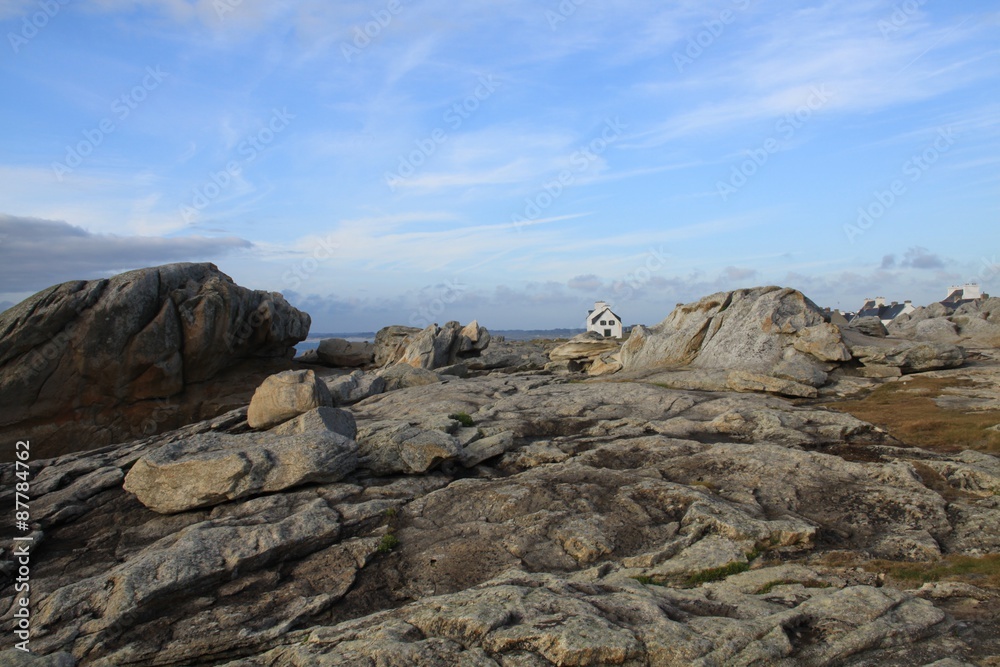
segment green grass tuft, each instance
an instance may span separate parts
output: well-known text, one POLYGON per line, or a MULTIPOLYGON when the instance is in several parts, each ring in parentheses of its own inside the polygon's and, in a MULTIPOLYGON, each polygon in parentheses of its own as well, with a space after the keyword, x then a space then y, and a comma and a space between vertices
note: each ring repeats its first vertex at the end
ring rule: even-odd
POLYGON ((464 412, 459 412, 447 416, 451 419, 458 421, 464 427, 471 427, 475 425, 475 422, 472 417, 468 414, 464 412))
POLYGON ((741 562, 734 562, 724 566, 709 569, 694 573, 688 577, 687 582, 688 586, 693 586, 705 583, 721 580, 733 575, 747 571, 750 567, 749 563, 741 562))
POLYGON ((378 552, 383 554, 392 552, 399 544, 398 538, 392 533, 387 533, 382 538, 378 548, 378 552))

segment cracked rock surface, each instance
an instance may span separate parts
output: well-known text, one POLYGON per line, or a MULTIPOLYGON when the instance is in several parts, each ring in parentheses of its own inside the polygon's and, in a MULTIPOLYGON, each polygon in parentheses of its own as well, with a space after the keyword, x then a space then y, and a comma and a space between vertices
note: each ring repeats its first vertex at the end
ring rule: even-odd
MULTIPOLYGON (((503 370, 392 390, 337 409, 324 406, 265 431, 251 431, 244 408, 158 436, 32 463, 32 648, 40 665, 483 665, 861 665, 984 664, 1000 652, 997 593, 990 586, 947 581, 898 585, 856 564, 876 560, 928 562, 959 555, 979 557, 1000 552, 1000 467, 992 454, 972 451, 940 454, 907 446, 880 429, 848 415, 770 395, 668 388, 647 377, 610 376, 580 382, 579 376, 503 370)), ((0 631, 12 636, 15 563, 9 549, 0 554, 0 631)), ((0 466, 0 503, 12 506, 15 468, 0 466)), ((983 363, 974 371, 995 379, 998 366, 983 363)))

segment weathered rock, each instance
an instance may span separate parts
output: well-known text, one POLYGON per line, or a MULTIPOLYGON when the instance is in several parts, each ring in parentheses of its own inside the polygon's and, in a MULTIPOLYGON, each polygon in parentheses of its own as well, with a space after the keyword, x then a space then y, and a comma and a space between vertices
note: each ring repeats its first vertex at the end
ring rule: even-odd
POLYGON ((462 464, 467 468, 475 466, 489 459, 503 454, 515 448, 515 441, 512 433, 504 432, 474 441, 463 447, 461 458, 462 464))
POLYGON ((850 360, 850 356, 837 327, 826 322, 820 309, 797 291, 774 286, 714 294, 698 302, 677 307, 667 319, 653 328, 635 327, 619 354, 624 370, 641 370, 659 367, 686 368, 705 372, 725 371, 730 373, 719 378, 707 377, 698 386, 748 391, 765 391, 798 396, 811 396, 827 379, 825 364, 850 360))
POLYGON ((464 327, 459 333, 460 344, 459 345, 458 354, 467 356, 476 356, 483 351, 488 348, 491 338, 489 331, 480 325, 474 320, 464 327))
POLYGON ((448 595, 422 600, 368 619, 302 631, 291 641, 254 660, 230 662, 226 667, 251 667, 260 664, 348 666, 360 664, 439 665, 661 665, 665 666, 783 664, 832 665, 876 649, 906 647, 934 633, 946 616, 927 601, 896 591, 864 586, 831 589, 799 586, 785 599, 778 593, 765 597, 737 592, 722 584, 709 590, 684 591, 658 586, 646 586, 597 570, 573 577, 527 573, 513 568, 483 585, 448 595))
POLYGON ((396 362, 402 355, 406 347, 415 335, 422 330, 418 328, 395 325, 382 328, 376 334, 374 345, 374 361, 376 366, 382 367, 396 362))
POLYGON ((565 361, 592 362, 605 353, 617 350, 620 344, 616 339, 607 338, 596 332, 589 331, 575 336, 569 341, 553 349, 549 354, 550 360, 556 362, 565 361))
POLYGON ((815 386, 810 386, 788 379, 743 371, 734 371, 728 375, 727 384, 729 389, 740 392, 751 391, 766 392, 789 396, 812 398, 818 395, 815 386))
MULTIPOLYGON (((327 547, 338 539, 342 526, 338 512, 321 499, 268 497, 246 501, 237 512, 203 517, 186 526, 182 524, 137 550, 134 545, 123 562, 113 562, 100 570, 79 572, 74 581, 48 591, 42 582, 32 618, 32 649, 46 655, 56 647, 67 647, 86 664, 112 665, 166 661, 175 664, 189 664, 218 651, 233 650, 281 636, 298 621, 324 609, 345 593, 331 585, 327 593, 301 588, 298 596, 275 595, 277 577, 247 576, 327 547), (182 635, 157 631, 157 617, 183 618, 188 631, 182 635), (262 613, 271 620, 262 624, 257 620, 262 613)), ((349 565, 337 563, 345 572, 348 587, 359 568, 352 557, 349 565)))
POLYGON ((70 653, 60 652, 45 656, 38 656, 32 653, 13 648, 0 652, 0 666, 5 667, 76 667, 77 661, 70 653))
POLYGON ((310 411, 270 429, 270 433, 277 435, 297 435, 312 432, 319 432, 328 431, 342 435, 351 440, 355 439, 357 432, 356 420, 350 411, 323 406, 310 411))
POLYGON ((866 366, 878 366, 899 368, 904 374, 946 368, 953 368, 963 364, 966 357, 964 350, 958 346, 947 343, 918 342, 891 338, 881 339, 858 335, 851 332, 845 332, 845 336, 853 356, 866 366))
POLYGON ((885 326, 879 318, 874 316, 869 316, 855 319, 850 322, 849 327, 858 331, 868 336, 883 338, 887 336, 888 332, 885 326))
POLYGON ((333 431, 309 431, 298 435, 249 434, 241 435, 205 434, 163 446, 139 459, 126 476, 124 488, 135 495, 147 507, 157 512, 169 514, 275 491, 279 491, 308 483, 339 481, 358 466, 357 443, 333 431))
POLYGON ((386 327, 377 333, 375 341, 375 361, 377 365, 405 364, 417 368, 431 370, 453 365, 461 360, 479 356, 490 344, 490 333, 474 321, 464 327, 457 322, 448 322, 442 327, 431 325, 422 330, 398 326, 386 327))
POLYGON ((623 366, 620 360, 618 352, 617 351, 605 353, 599 356, 592 361, 587 369, 588 374, 592 376, 597 376, 613 374, 621 370, 623 366))
POLYGON ((79 450, 130 438, 150 419, 153 401, 177 397, 190 385, 207 381, 243 359, 276 358, 291 359, 295 344, 307 337, 310 317, 290 306, 280 294, 242 288, 211 264, 173 264, 120 274, 110 279, 68 282, 51 287, 0 314, 0 429, 17 433, 17 438, 30 437, 39 451, 47 440, 80 440, 79 450))
POLYGON ((955 343, 978 348, 994 348, 1000 345, 1000 299, 995 297, 984 300, 978 300, 964 304, 953 310, 939 303, 934 303, 927 307, 918 309, 906 316, 897 317, 888 327, 892 335, 919 341, 942 343, 955 343))
POLYGON ((435 372, 402 364, 398 364, 381 370, 378 377, 384 381, 385 391, 393 391, 410 387, 417 387, 442 382, 442 377, 435 372))
POLYGON ((359 370, 348 375, 335 378, 329 378, 325 380, 335 406, 344 406, 351 405, 372 396, 380 394, 387 390, 387 382, 381 374, 363 372, 359 370))
POLYGON ((359 447, 360 465, 378 476, 403 473, 412 474, 425 473, 446 461, 459 460, 463 453, 454 437, 440 430, 425 430, 400 421, 380 421, 361 425, 358 430, 357 440, 359 447))
POLYGON ((374 344, 366 342, 352 342, 345 339, 335 338, 321 340, 316 351, 318 359, 323 363, 335 367, 357 367, 368 366, 374 363, 375 351, 374 344))
POLYGON ((777 378, 788 380, 811 387, 819 387, 827 382, 828 375, 823 366, 810 357, 794 354, 785 353, 787 358, 779 362, 772 370, 772 375, 777 378))
POLYGON ((482 351, 478 357, 470 358, 463 363, 472 371, 504 369, 514 371, 540 370, 549 362, 547 350, 554 346, 552 343, 535 341, 499 341, 494 337, 487 349, 482 351))
POLYGON ((928 341, 954 343, 960 340, 959 327, 951 320, 944 318, 934 318, 920 321, 916 323, 912 330, 917 339, 928 341))
MULTIPOLYGON (((246 433, 246 408, 160 436, 51 461, 32 461, 32 538, 45 546, 32 559, 32 648, 42 657, 70 651, 80 663, 106 667, 131 664, 330 665, 540 665, 563 664, 685 665, 923 665, 955 655, 976 665, 997 653, 996 595, 985 577, 978 588, 945 580, 911 593, 879 573, 877 558, 936 561, 942 557, 991 555, 1000 550, 1000 469, 990 453, 943 453, 901 445, 880 429, 840 412, 768 395, 667 389, 660 371, 605 381, 534 373, 497 373, 395 390, 352 405, 364 466, 341 482, 318 482, 164 516, 148 510, 122 488, 122 474, 167 447, 185 450, 206 439, 229 442, 242 452, 296 438, 315 442, 331 429, 351 430, 348 412, 321 407, 264 432, 246 433), (474 425, 463 428, 455 413, 470 414, 474 425)), ((983 351, 973 365, 932 375, 962 381, 934 401, 980 406, 996 400, 995 358, 983 351)), ((792 344, 781 354, 790 378, 838 363, 802 355, 792 344)), ((0 464, 0 505, 13 506, 16 468, 0 464)), ((196 475, 225 481, 206 452, 190 452, 196 475)), ((730 370, 685 368, 683 372, 727 379, 730 370)), ((9 549, 0 552, 0 573, 16 572, 9 549)), ((0 609, 12 608, 14 591, 0 589, 0 609)), ((0 633, 13 637, 10 612, 0 620, 0 633)))
POLYGON ((317 377, 312 369, 311 370, 287 371, 268 377, 256 390, 250 403, 246 419, 252 429, 266 429, 321 406, 333 406, 333 400, 327 385, 317 377))
MULTIPOLYGON (((851 357, 849 352, 842 339, 839 328, 829 323, 824 323, 808 326, 797 330, 792 344, 793 348, 810 356, 810 361, 829 362, 835 362, 848 361, 851 357)), ((783 354, 784 359, 790 359, 790 352, 786 349, 783 354)))

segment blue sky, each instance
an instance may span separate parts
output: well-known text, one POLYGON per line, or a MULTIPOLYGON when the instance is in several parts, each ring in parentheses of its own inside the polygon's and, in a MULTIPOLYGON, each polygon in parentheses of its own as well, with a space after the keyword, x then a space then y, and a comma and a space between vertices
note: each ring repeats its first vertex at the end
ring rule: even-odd
POLYGON ((593 300, 608 300, 628 323, 657 323, 676 305, 724 289, 774 284, 797 288, 821 305, 853 309, 865 295, 925 303, 943 298, 951 283, 973 281, 1000 292, 1000 13, 994 3, 932 0, 831 2, 519 0, 487 3, 393 0, 354 2, 231 0, 0 0, 0 302, 13 303, 50 284, 174 261, 211 261, 246 287, 280 291, 313 316, 313 331, 363 331, 387 325, 472 320, 497 329, 579 326, 593 300))

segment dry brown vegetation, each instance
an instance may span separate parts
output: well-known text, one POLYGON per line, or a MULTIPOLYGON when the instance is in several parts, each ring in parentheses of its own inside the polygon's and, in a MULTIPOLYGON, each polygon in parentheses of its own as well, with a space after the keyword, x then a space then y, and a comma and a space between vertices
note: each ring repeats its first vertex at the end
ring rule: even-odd
POLYGON ((1000 423, 1000 411, 964 412, 940 408, 933 400, 951 388, 974 386, 969 380, 918 377, 911 380, 885 383, 864 398, 825 404, 828 408, 844 412, 879 426, 904 443, 941 452, 953 452, 972 449, 994 453, 1000 452, 1000 433, 988 429, 1000 423))
POLYGON ((824 555, 819 562, 823 564, 836 567, 859 567, 868 572, 884 574, 891 580, 897 582, 904 588, 914 587, 928 582, 953 581, 971 584, 981 588, 1000 590, 1000 554, 989 554, 981 556, 970 556, 954 555, 930 562, 907 562, 876 559, 872 560, 862 560, 855 553, 843 552, 835 552, 824 555))

